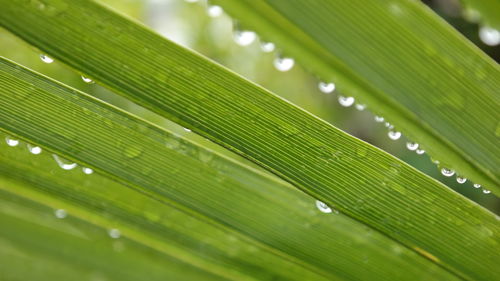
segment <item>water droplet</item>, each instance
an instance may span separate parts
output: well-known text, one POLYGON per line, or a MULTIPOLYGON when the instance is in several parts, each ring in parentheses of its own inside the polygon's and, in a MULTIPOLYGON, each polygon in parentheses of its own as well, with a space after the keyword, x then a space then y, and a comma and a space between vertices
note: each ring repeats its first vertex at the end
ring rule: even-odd
POLYGON ((294 65, 294 59, 290 58, 282 57, 278 57, 276 58, 275 58, 274 62, 273 62, 276 69, 283 72, 289 71, 294 65))
POLYGON ((335 89, 335 84, 333 83, 320 82, 318 85, 319 90, 324 93, 327 94, 332 93, 335 89))
POLYGON ((121 237, 121 233, 119 229, 113 228, 108 231, 109 236, 114 239, 117 239, 121 237))
POLYGON ((254 42, 257 37, 256 33, 252 31, 238 30, 237 29, 234 33, 234 40, 238 45, 243 46, 247 46, 254 42))
POLYGON ((70 162, 67 160, 55 154, 53 154, 53 157, 54 159, 61 168, 65 170, 69 170, 74 169, 77 165, 76 163, 70 162))
POLYGON ((419 146, 419 144, 414 142, 407 142, 406 146, 408 150, 413 151, 417 150, 419 146))
POLYGON ((333 210, 324 203, 318 200, 317 199, 316 204, 317 207, 321 212, 326 213, 332 213, 333 210))
POLYGON ((488 194, 492 192, 489 190, 483 189, 483 193, 486 194, 488 194))
POLYGON ((356 100, 352 97, 349 97, 339 96, 338 99, 339 104, 344 107, 349 107, 353 105, 355 101, 356 100))
POLYGON ((5 139, 8 146, 14 147, 18 145, 19 144, 19 140, 13 139, 9 137, 6 137, 5 139))
POLYGON ((62 219, 66 218, 67 216, 67 212, 63 209, 56 209, 54 213, 57 218, 62 219))
POLYGON ((366 109, 366 105, 364 104, 356 104, 355 107, 358 111, 362 111, 366 109))
POLYGON ((395 127, 393 125, 388 122, 385 122, 384 126, 386 127, 390 130, 391 130, 395 127))
POLYGON ((402 134, 400 132, 396 131, 389 131, 388 133, 388 137, 392 140, 398 140, 401 136, 402 134))
POLYGON ((479 29, 479 36, 482 41, 487 45, 491 46, 495 46, 500 44, 500 31, 497 30, 493 28, 485 26, 484 26, 479 29))
POLYGON ((90 83, 88 84, 93 83, 95 82, 93 80, 82 75, 81 77, 82 79, 85 83, 90 83))
POLYGON ((473 184, 473 187, 476 188, 481 188, 481 185, 479 184, 473 184))
POLYGON ((447 176, 445 177, 450 177, 454 175, 455 173, 456 172, 450 169, 444 168, 442 168, 441 171, 442 175, 447 176))
POLYGON ((207 8, 207 14, 211 17, 213 18, 221 16, 223 14, 223 10, 220 6, 216 5, 212 5, 207 8))
POLYGON ((37 146, 33 146, 29 144, 27 144, 27 149, 28 147, 29 152, 36 155, 41 153, 42 152, 42 148, 41 148, 37 146))
POLYGON ((380 116, 375 116, 374 119, 376 122, 380 123, 384 122, 384 118, 380 116))
POLYGON ((425 153, 425 150, 421 149, 417 149, 415 152, 419 155, 421 155, 425 153))
POLYGON ((41 53, 40 58, 44 63, 48 63, 49 64, 54 62, 54 60, 46 55, 42 54, 41 53))
POLYGON ((83 173, 87 174, 91 174, 93 173, 93 169, 85 167, 82 167, 82 169, 83 173))
POLYGON ((274 51, 275 47, 274 43, 268 42, 262 42, 261 45, 261 50, 266 53, 270 53, 270 52, 274 51))
POLYGON ((456 180, 459 184, 462 184, 466 182, 468 180, 465 178, 457 175, 456 180))
POLYGON ((184 129, 183 127, 184 131, 188 132, 192 132, 192 130, 184 127, 184 129))

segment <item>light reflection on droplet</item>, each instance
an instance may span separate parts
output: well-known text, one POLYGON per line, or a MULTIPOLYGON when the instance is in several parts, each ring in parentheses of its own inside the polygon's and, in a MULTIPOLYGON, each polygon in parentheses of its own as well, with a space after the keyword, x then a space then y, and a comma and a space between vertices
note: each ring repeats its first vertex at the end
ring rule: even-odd
POLYGON ((55 154, 53 154, 53 157, 56 162, 61 168, 65 170, 69 170, 74 169, 77 165, 76 163, 70 162, 67 160, 55 154))
POLYGON ((326 213, 332 213, 332 209, 329 207, 324 203, 318 200, 316 202, 317 209, 318 208, 321 212, 326 213))
POLYGON ((81 77, 82 79, 85 83, 90 83, 88 84, 94 83, 93 80, 82 75, 81 77))
POLYGON ((87 174, 91 174, 93 173, 93 169, 85 167, 82 167, 82 169, 83 173, 87 174))
POLYGON ((398 140, 401 136, 402 134, 400 132, 396 131, 389 131, 388 133, 388 137, 392 140, 398 140))
POLYGON ((252 31, 236 30, 234 33, 234 40, 238 45, 243 46, 247 46, 253 43, 257 37, 256 33, 252 31))
POLYGON ((450 169, 444 168, 442 168, 441 171, 442 175, 447 176, 445 177, 450 177, 454 175, 455 173, 455 171, 450 169))
POLYGON ((48 63, 49 64, 54 62, 54 60, 46 55, 42 54, 41 53, 40 58, 44 63, 48 63))
POLYGON ((8 146, 14 147, 18 145, 19 144, 19 140, 13 139, 9 137, 6 137, 5 139, 8 146))
POLYGON ((349 97, 339 96, 338 99, 339 104, 344 107, 349 107, 353 105, 355 101, 356 100, 352 97, 349 97))
POLYGON ((484 26, 479 29, 479 36, 482 41, 487 45, 491 46, 495 46, 500 44, 500 31, 497 30, 493 28, 485 26, 484 26))
POLYGON ((67 212, 63 209, 58 209, 56 210, 55 210, 54 214, 57 218, 62 219, 66 218, 67 216, 67 212))
POLYGON ((473 184, 473 187, 476 188, 481 188, 481 185, 476 183, 477 184, 473 184))
POLYGON ((216 5, 212 5, 207 8, 207 13, 209 16, 214 18, 217 17, 221 16, 223 14, 223 10, 220 6, 216 5))
POLYGON ((261 50, 266 53, 269 53, 275 50, 275 46, 274 43, 268 42, 262 42, 261 45, 261 50))
POLYGON ((462 184, 466 182, 467 180, 466 178, 459 176, 457 176, 456 179, 457 183, 462 184))
POLYGON ((294 61, 292 58, 282 57, 276 57, 273 63, 276 69, 280 71, 285 72, 291 70, 294 65, 294 61))
POLYGON ((108 234, 111 238, 116 239, 120 238, 121 237, 121 233, 120 230, 119 230, 115 228, 108 230, 108 234))
POLYGON ((42 152, 42 148, 28 144, 27 143, 27 147, 30 153, 37 155, 41 153, 42 152))
POLYGON ((320 82, 318 85, 319 90, 324 93, 327 94, 332 93, 335 89, 335 84, 333 83, 320 82))
POLYGON ((419 144, 414 142, 407 142, 406 146, 408 150, 413 151, 417 150, 419 146, 419 144))

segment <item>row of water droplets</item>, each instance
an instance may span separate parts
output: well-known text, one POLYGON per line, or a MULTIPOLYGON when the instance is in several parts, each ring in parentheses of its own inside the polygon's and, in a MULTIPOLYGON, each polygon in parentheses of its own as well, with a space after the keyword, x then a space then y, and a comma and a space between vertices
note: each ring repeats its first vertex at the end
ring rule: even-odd
MULTIPOLYGON (((65 159, 55 154, 52 155, 52 156, 60 168, 64 170, 71 170, 77 167, 76 163, 69 162, 65 159)), ((54 212, 55 217, 59 219, 64 219, 69 215, 65 209, 56 209, 54 212)), ((113 228, 108 230, 108 234, 110 237, 115 239, 120 238, 121 234, 120 229, 113 228)), ((27 144, 27 147, 30 153, 37 155, 42 153, 42 149, 38 146, 34 146, 30 144, 27 144)), ((11 137, 7 136, 5 140, 8 146, 13 147, 20 145, 20 141, 11 137)), ((89 168, 83 167, 82 168, 83 173, 88 174, 92 174, 93 170, 89 168)))
MULTIPOLYGON (((478 34, 481 41, 485 44, 489 46, 498 46, 500 43, 500 31, 496 29, 486 25, 479 26, 478 34)), ((463 14, 465 19, 470 22, 475 23, 479 23, 481 20, 481 16, 478 11, 471 8, 467 8, 469 9, 465 9, 463 14)))
MULTIPOLYGON (((64 170, 71 170, 79 166, 75 163, 71 162, 53 153, 53 157, 58 166, 64 170)), ((26 144, 26 146, 28 150, 31 154, 37 155, 42 153, 42 148, 38 146, 35 146, 30 144, 26 144)), ((11 137, 7 136, 5 139, 7 145, 11 147, 15 147, 19 145, 20 141, 11 137)), ((92 168, 82 167, 82 170, 84 174, 92 174, 93 172, 92 168)))
MULTIPOLYGON (((235 43, 241 46, 248 46, 258 39, 257 35, 254 31, 242 30, 236 22, 234 25, 233 38, 235 43)), ((479 36, 484 43, 491 46, 500 44, 500 34, 497 30, 487 27, 481 27, 479 31, 479 36)), ((294 58, 284 57, 278 55, 273 62, 274 67, 278 70, 283 72, 291 70, 295 63, 294 58)), ((381 116, 374 116, 375 122, 384 124, 388 131, 387 135, 389 139, 396 141, 402 137, 402 133, 394 128, 395 127, 381 116)), ((362 111, 366 109, 366 105, 362 103, 356 103, 355 97, 341 95, 339 94, 337 99, 339 104, 344 107, 349 107, 354 106, 357 110, 362 111)), ((331 94, 336 93, 336 86, 334 82, 330 81, 322 81, 318 82, 318 90, 325 94, 331 94)), ((223 9, 219 6, 206 3, 207 7, 207 14, 211 17, 218 17, 224 14, 223 9)), ((425 154, 425 150, 416 142, 407 141, 406 146, 407 149, 414 152, 419 155, 425 154)), ((275 51, 276 47, 274 43, 268 42, 261 42, 260 48, 263 52, 268 53, 275 51)), ((328 213, 332 212, 332 209, 322 202, 317 200, 316 206, 323 212, 328 213)), ((441 175, 448 177, 455 175, 455 171, 445 168, 441 168, 441 175)), ((468 180, 461 176, 457 175, 456 179, 457 183, 462 184, 468 180)), ((198 0, 184 0, 189 3, 202 2, 198 0)), ((481 188, 481 184, 473 184, 473 188, 481 188)), ((490 190, 484 189, 482 193, 489 194, 490 190)), ((439 165, 439 161, 432 160, 434 164, 439 165)))

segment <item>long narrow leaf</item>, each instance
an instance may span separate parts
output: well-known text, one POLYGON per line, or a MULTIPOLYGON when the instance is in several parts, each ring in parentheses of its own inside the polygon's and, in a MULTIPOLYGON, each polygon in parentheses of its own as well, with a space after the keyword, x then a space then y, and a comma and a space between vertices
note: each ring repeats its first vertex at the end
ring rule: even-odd
MULTIPOLYGON (((431 280, 454 279, 453 275, 437 265, 430 254, 424 257, 354 220, 342 214, 324 214, 316 208, 314 199, 282 182, 260 174, 174 136, 85 95, 68 89, 4 61, 0 65, 0 118, 3 129, 55 152, 90 166, 101 174, 142 192, 135 192, 95 174, 86 175, 79 171, 49 170, 57 166, 49 154, 30 155, 26 149, 12 148, 2 151, 0 159, 0 173, 4 179, 1 189, 42 203, 49 202, 53 208, 63 207, 72 215, 88 220, 102 227, 117 227, 125 237, 168 254, 209 272, 235 280, 385 280, 406 278, 431 280), (165 204, 175 206, 180 212, 165 204)), ((476 210, 473 216, 485 221, 492 220, 491 214, 460 197, 455 196, 461 206, 476 210)), ((481 232, 475 225, 464 223, 465 235, 478 236, 481 232)), ((481 243, 487 243, 491 237, 484 237, 481 243)), ((442 210, 442 217, 452 218, 442 210)))

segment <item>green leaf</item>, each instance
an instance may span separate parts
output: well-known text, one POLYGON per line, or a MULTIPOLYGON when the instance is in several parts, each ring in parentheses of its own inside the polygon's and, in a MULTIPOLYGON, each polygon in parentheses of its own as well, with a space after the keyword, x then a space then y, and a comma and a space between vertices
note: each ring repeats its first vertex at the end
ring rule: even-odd
POLYGON ((395 0, 360 1, 326 0, 301 1, 255 0, 229 0, 217 2, 246 27, 255 30, 267 40, 273 41, 287 53, 324 80, 336 82, 339 91, 346 95, 351 95, 365 103, 376 114, 384 117, 408 138, 421 144, 427 153, 441 162, 442 166, 453 169, 462 175, 498 193, 500 181, 500 147, 498 143, 500 124, 497 113, 500 106, 497 92, 500 87, 500 69, 496 63, 426 7, 419 1, 395 0))
MULTIPOLYGON (((368 243, 358 246, 348 245, 343 257, 339 247, 358 233, 365 237, 366 232, 344 228, 337 215, 318 219, 319 211, 314 211, 314 200, 289 187, 277 186, 273 191, 256 189, 265 184, 267 177, 242 177, 242 166, 224 164, 232 162, 216 156, 210 161, 189 143, 181 142, 174 136, 82 94, 38 76, 3 60, 0 66, 0 118, 3 130, 77 161, 84 163, 110 177, 198 217, 206 218, 246 234, 273 250, 278 255, 283 255, 300 269, 314 267, 309 271, 302 270, 300 275, 288 267, 282 267, 288 278, 304 278, 304 274, 318 274, 334 280, 337 275, 347 279, 364 278, 392 279, 383 274, 409 274, 406 270, 394 272, 395 265, 374 264, 373 272, 360 271, 366 267, 358 257, 367 251, 368 243), (330 227, 338 227, 344 231, 344 236, 338 235, 330 227), (342 272, 340 268, 348 263, 354 263, 342 272), (375 272, 386 268, 377 278, 375 272), (360 253, 349 257, 356 248, 360 253)), ((490 279, 498 274, 493 265, 498 255, 498 224, 494 215, 385 153, 347 135, 299 110, 294 110, 291 118, 305 117, 312 127, 322 125, 322 134, 329 136, 333 146, 339 145, 343 150, 332 150, 329 146, 309 147, 301 164, 281 151, 275 158, 284 158, 291 162, 287 167, 288 173, 297 175, 303 182, 314 181, 323 189, 312 190, 327 199, 329 204, 394 238, 431 261, 461 276, 479 279, 490 279), (463 241, 475 241, 465 247, 463 241), (334 188, 326 193, 324 187, 334 188)), ((284 148, 297 155, 282 139, 299 146, 304 142, 294 139, 303 135, 284 135, 283 126, 277 131, 265 131, 256 126, 254 133, 264 132, 259 139, 249 138, 256 147, 267 143, 284 148)), ((286 125, 263 110, 261 122, 271 129, 286 125)), ((226 76, 237 81, 243 88, 260 89, 238 77, 226 76)), ((277 106, 294 107, 270 96, 267 100, 277 106)), ((232 116, 243 129, 256 123, 242 121, 232 116)), ((324 137, 310 141, 309 146, 325 141, 324 137)), ((213 71, 224 71, 213 65, 213 71)), ((408 258, 394 258, 403 262, 408 258)), ((205 105, 210 105, 210 100, 204 100, 205 105)), ((404 250, 410 255, 416 253, 404 250)), ((422 266, 428 268, 431 262, 422 266)), ((269 262, 271 268, 277 267, 269 262)))
MULTIPOLYGON (((436 264, 433 255, 422 256, 343 214, 324 214, 316 208, 314 199, 282 182, 233 162, 157 128, 76 91, 71 90, 4 61, 0 65, 0 93, 1 101, 0 119, 7 130, 44 147, 40 155, 30 154, 24 145, 0 150, 0 190, 60 209, 66 209, 69 216, 88 221, 104 229, 116 228, 130 241, 153 249, 216 275, 236 280, 397 280, 402 278, 433 280, 454 280, 458 278, 436 264), (86 175, 79 169, 64 170, 59 168, 47 149, 69 157, 96 170, 94 174, 86 175)), ((2 235, 13 239, 26 228, 22 226, 4 229, 2 235)), ((40 210, 42 216, 52 216, 52 210, 40 210)), ((78 247, 77 242, 69 241, 67 247, 78 247)), ((53 253, 40 249, 40 255, 53 253)), ((139 271, 149 268, 131 267, 139 271)), ((17 267, 11 271, 22 274, 17 267)), ((482 210, 471 204, 472 209, 482 210)))

